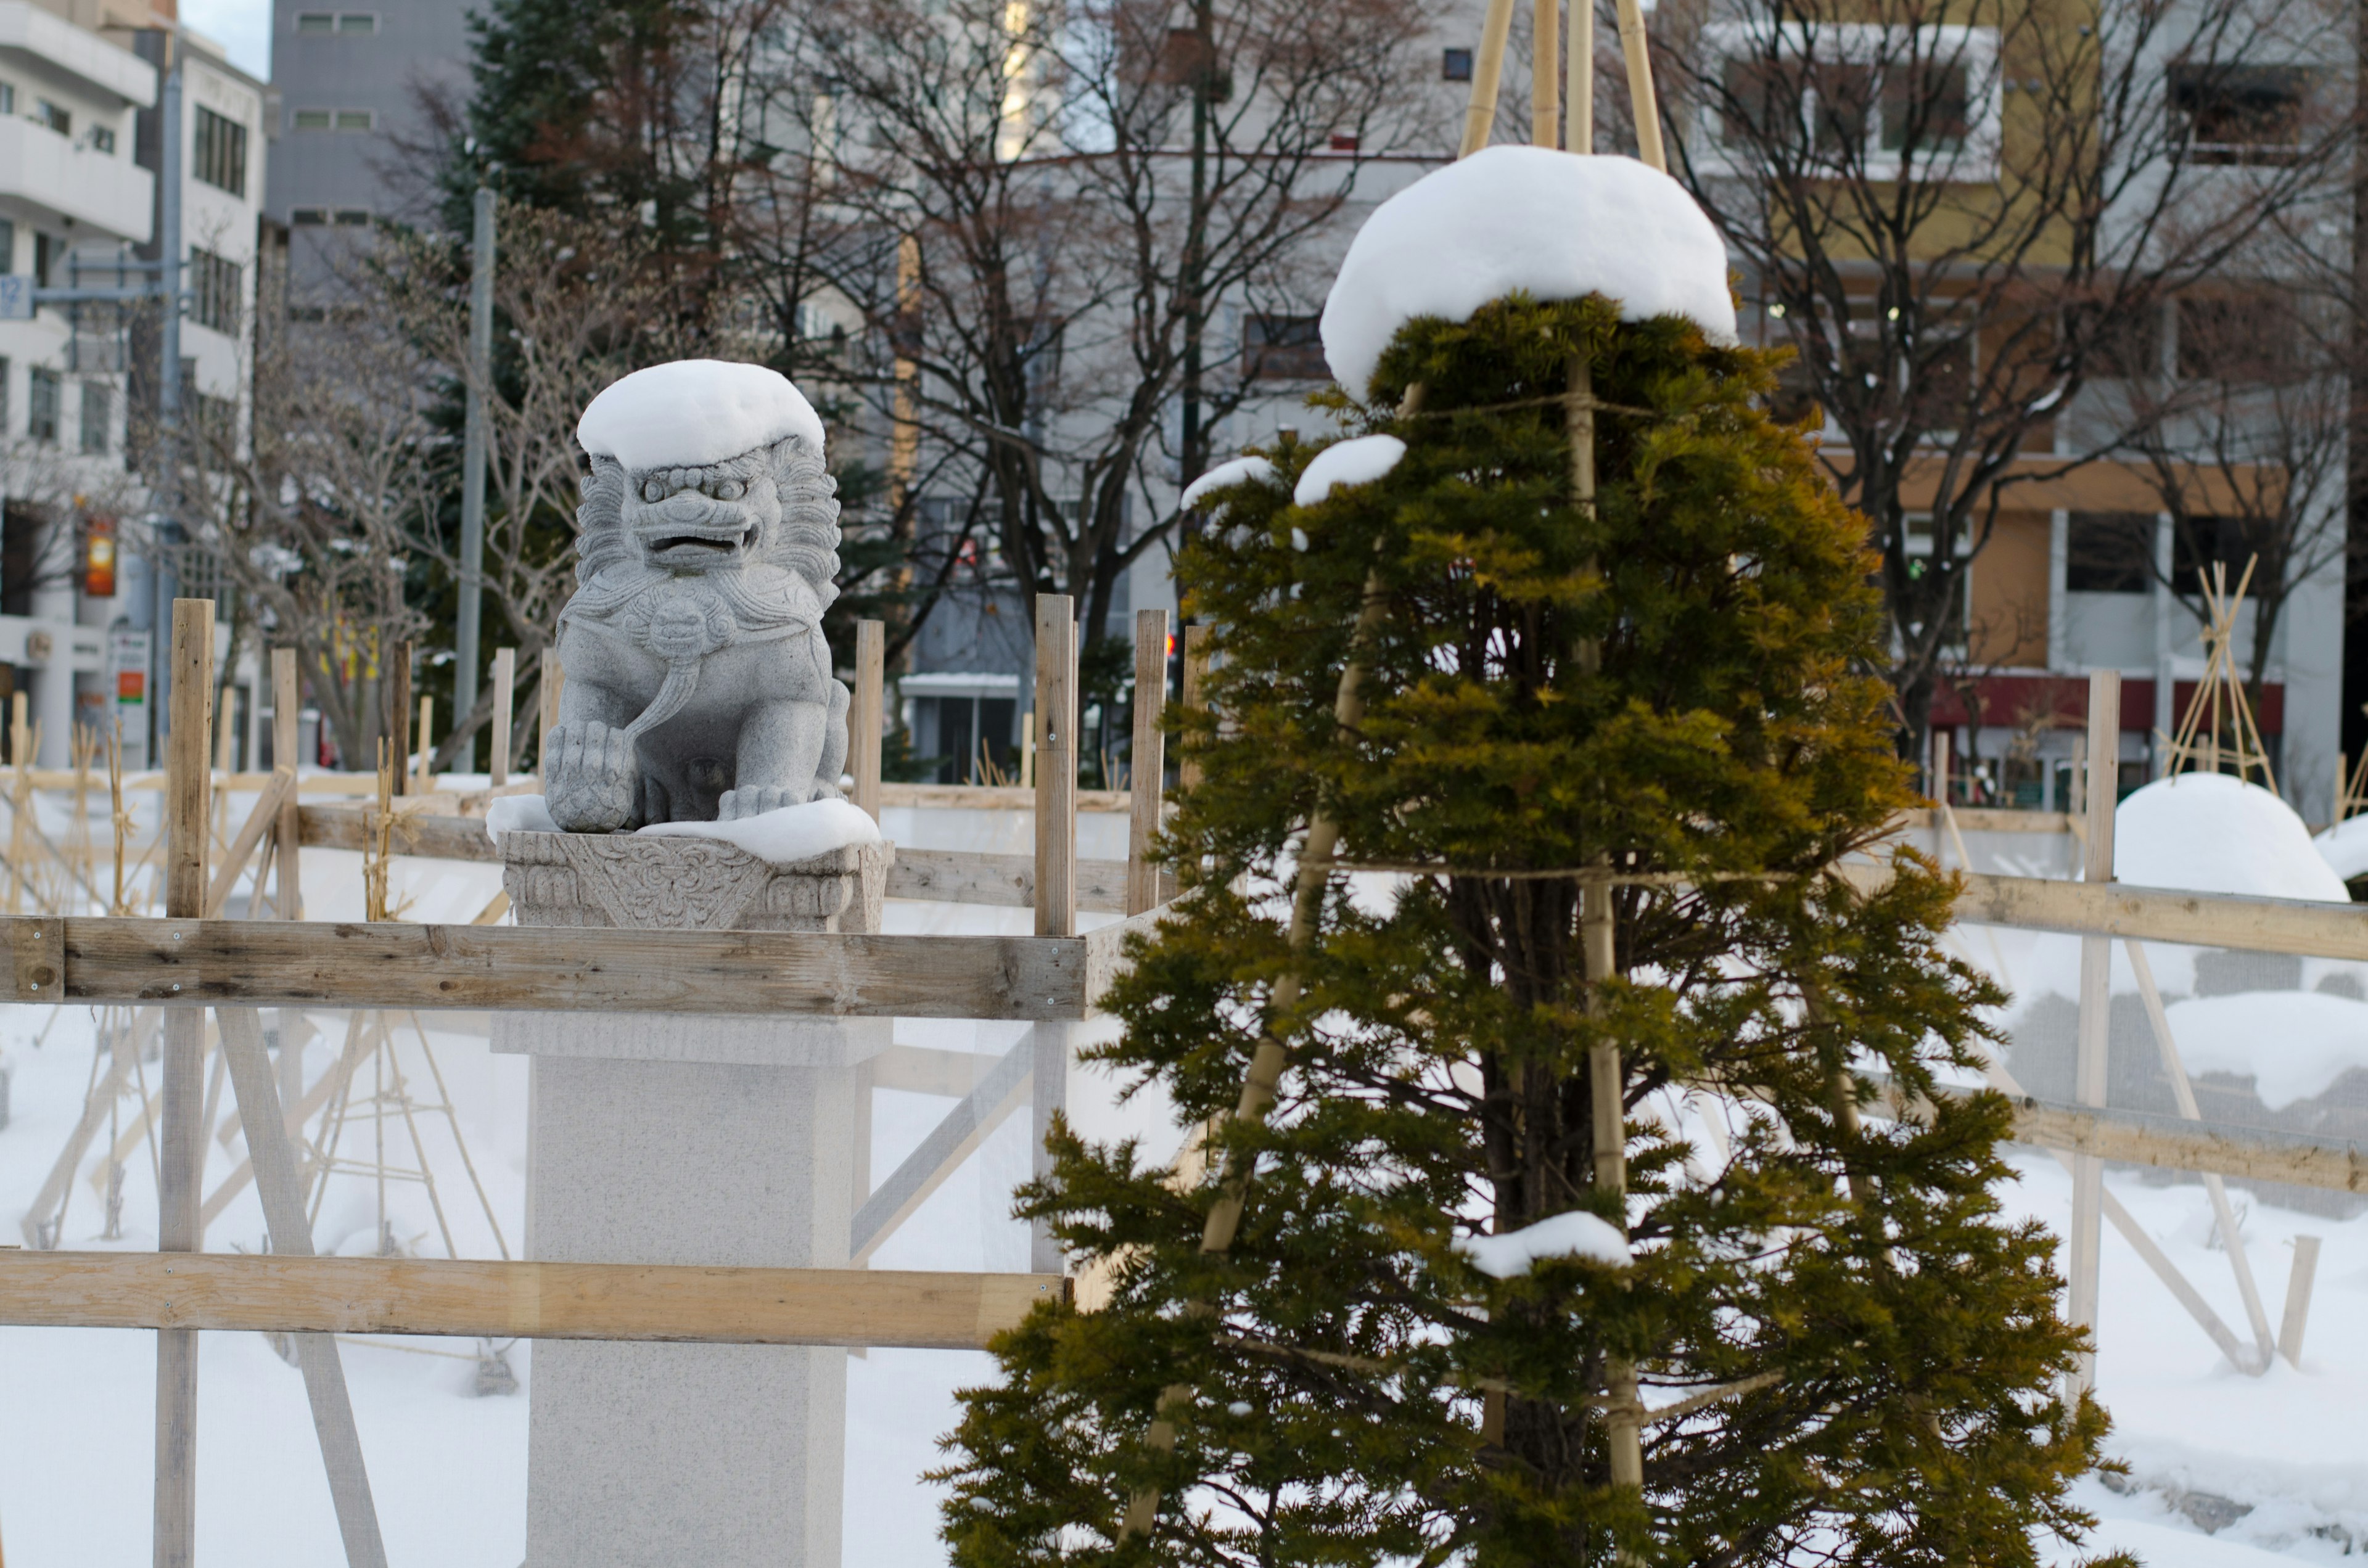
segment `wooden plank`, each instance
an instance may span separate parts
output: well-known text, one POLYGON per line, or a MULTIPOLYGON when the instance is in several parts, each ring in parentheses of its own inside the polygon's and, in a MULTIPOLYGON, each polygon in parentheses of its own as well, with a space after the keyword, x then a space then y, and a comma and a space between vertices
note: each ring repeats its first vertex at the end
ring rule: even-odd
POLYGON ((884 676, 884 623, 872 619, 857 622, 856 684, 849 716, 849 769, 853 783, 854 804, 878 821, 881 809, 882 736, 884 676))
POLYGON ((1037 1055, 1031 1039, 1024 1039, 1011 1048, 922 1141, 877 1189, 871 1192, 850 1221, 848 1253, 850 1260, 860 1265, 935 1191, 1011 1112, 1030 1087, 1037 1055))
POLYGON ((2272 1133, 2245 1131, 2041 1102, 2025 1096, 2016 1099, 2015 1142, 2106 1160, 2348 1193, 2368 1193, 2368 1151, 2272 1133))
MULTIPOLYGON (((1956 806, 1952 808, 1960 827, 1966 832, 1978 832, 2058 835, 2074 832, 2076 819, 2068 812, 1956 806)), ((1926 808, 1904 812, 1892 818, 1892 828, 1895 833, 1929 832, 1936 825, 1937 810, 1926 808)))
POLYGON ((1074 600, 1067 595, 1038 594, 1035 606, 1035 710, 1037 714, 1034 831, 1036 934, 1041 937, 1067 937, 1076 935, 1076 777, 1078 759, 1076 640, 1074 600))
MULTIPOLYGON (((302 691, 294 649, 274 649, 271 665, 274 697, 274 763, 293 769, 300 766, 302 691)), ((300 846, 302 839, 300 786, 285 795, 277 825, 277 914, 280 919, 302 919, 300 846)))
POLYGON ((514 724, 516 649, 507 647, 496 650, 493 666, 494 695, 491 720, 492 738, 489 785, 498 790, 507 785, 511 761, 511 733, 514 724))
MULTIPOLYGON (((501 858, 482 817, 467 817, 398 808, 391 830, 391 848, 394 853, 434 858, 497 863, 501 858)), ((301 837, 304 846, 361 850, 376 810, 370 806, 301 806, 301 837)))
MULTIPOLYGON (((274 1256, 312 1257, 314 1248, 293 1141, 286 1132, 258 1015, 250 1008, 222 1008, 218 1014, 222 1051, 244 1126, 274 1256)), ((308 1333, 294 1336, 295 1356, 304 1382, 349 1568, 384 1568, 387 1561, 347 1385, 334 1338, 308 1333)))
MULTIPOLYGON (((1151 846, 1159 830, 1165 772, 1163 717, 1166 700, 1167 613, 1165 609, 1145 609, 1137 612, 1135 640, 1134 707, 1130 767, 1132 793, 1125 912, 1132 916, 1161 903, 1158 868, 1148 859, 1151 846)), ((1542 78, 1552 81, 1550 70, 1542 78)))
POLYGON ((2322 1239, 2317 1235, 2300 1234, 2294 1239, 2294 1253, 2278 1345, 2279 1353, 2298 1370, 2322 1239))
MULTIPOLYGON (((2368 960, 2368 906, 2300 901, 2242 898, 2127 886, 1967 874, 1956 911, 1959 921, 2036 930, 2351 960, 2368 960)), ((1854 867, 1845 873, 1858 879, 1866 874, 1854 867)))
MULTIPOLYGON (((276 770, 269 784, 256 801, 224 856, 207 893, 202 913, 206 918, 217 917, 264 835, 279 820, 284 803, 292 797, 295 776, 292 766, 276 770)), ((261 872, 259 869, 251 905, 261 907, 261 872)))
MULTIPOLYGON (((1087 943, 1082 938, 759 932, 637 931, 541 927, 83 918, 65 921, 63 991, 68 1001, 591 1011, 669 1011, 704 1014, 850 1017, 935 1017, 1039 1021, 1084 1017, 1087 943)), ((47 941, 48 919, 0 919, 0 941, 47 941)))
MULTIPOLYGON (((894 899, 978 903, 1014 907, 1033 906, 1034 860, 1031 855, 997 855, 963 851, 906 849, 900 846, 888 874, 886 896, 894 899)), ((1082 860, 1076 862, 1076 903, 1078 910, 1118 914, 1125 907, 1127 866, 1121 861, 1082 860)))
POLYGON ((991 1054, 892 1043, 870 1061, 872 1086, 956 1098, 967 1096, 1001 1058, 991 1054))
POLYGON ((354 1257, 7 1251, 0 1254, 0 1323, 20 1325, 913 1347, 980 1348, 1038 1303, 1065 1299, 1064 1278, 1026 1275, 354 1257))
MULTIPOLYGON (((2087 744, 2089 776, 2085 794, 2083 885, 2093 888, 2110 885, 2113 875, 2113 833, 2118 776, 2120 676, 2117 670, 2096 670, 2089 678, 2087 744)), ((2105 1097, 2112 947, 2110 938, 2089 934, 2082 938, 2076 1037, 2075 1096, 2084 1108, 2102 1108, 2105 1097)), ((2076 1155, 2068 1257, 2067 1320, 2077 1328, 2094 1331, 2100 1282, 2101 1162, 2093 1155, 2076 1155)), ((2074 1379, 2075 1392, 2093 1386, 2095 1358, 2091 1350, 2081 1353, 2074 1379)))
POLYGON ((1123 946, 1131 937, 1149 933, 1177 914, 1173 904, 1162 904, 1118 922, 1103 925, 1086 934, 1086 998, 1089 1008, 1098 1008, 1099 999, 1125 967, 1123 946))
MULTIPOLYGON (((882 803, 886 806, 944 810, 973 810, 1026 812, 1034 811, 1033 786, 917 785, 882 782, 882 803)), ((1131 810, 1131 793, 1126 790, 1077 790, 1076 797, 1078 812, 1125 814, 1131 810)))

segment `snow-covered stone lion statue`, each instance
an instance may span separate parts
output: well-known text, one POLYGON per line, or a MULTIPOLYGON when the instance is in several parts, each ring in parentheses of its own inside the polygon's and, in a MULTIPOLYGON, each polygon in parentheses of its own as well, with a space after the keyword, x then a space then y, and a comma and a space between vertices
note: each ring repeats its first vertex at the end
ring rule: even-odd
POLYGON ((562 613, 557 652, 565 674, 558 722, 548 737, 543 784, 551 816, 563 832, 606 833, 663 822, 734 820, 836 795, 847 751, 848 688, 835 679, 820 621, 836 591, 838 502, 824 461, 822 424, 807 401, 788 380, 761 366, 689 359, 642 369, 608 387, 585 410, 577 436, 591 462, 578 512, 578 586, 562 613))

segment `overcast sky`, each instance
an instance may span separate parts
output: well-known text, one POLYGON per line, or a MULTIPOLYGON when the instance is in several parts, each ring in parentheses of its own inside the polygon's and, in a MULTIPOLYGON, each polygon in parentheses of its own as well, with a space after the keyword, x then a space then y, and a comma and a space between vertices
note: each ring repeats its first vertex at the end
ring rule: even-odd
POLYGON ((233 63, 260 79, 269 79, 270 0, 180 0, 179 15, 189 27, 222 43, 233 63))

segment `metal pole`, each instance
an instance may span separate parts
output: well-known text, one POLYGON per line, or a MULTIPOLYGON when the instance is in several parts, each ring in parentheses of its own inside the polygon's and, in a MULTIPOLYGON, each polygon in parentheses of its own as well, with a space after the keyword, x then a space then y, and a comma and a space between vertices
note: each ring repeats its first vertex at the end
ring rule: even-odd
MULTIPOLYGON (((492 188, 481 184, 474 191, 468 379, 465 416, 461 581, 457 619, 453 721, 461 724, 472 711, 477 699, 484 539, 484 495, 487 445, 485 394, 490 368, 496 238, 495 199, 492 188)), ((455 759, 458 772, 474 772, 475 740, 472 733, 463 740, 455 759)))
MULTIPOLYGON (((162 524, 154 530, 159 547, 157 641, 162 642, 170 624, 170 606, 180 591, 178 574, 169 553, 184 540, 177 472, 182 416, 180 318, 182 283, 183 77, 176 49, 162 83, 159 234, 161 290, 157 402, 160 450, 153 506, 162 524)), ((154 659, 157 689, 153 705, 160 753, 167 742, 172 726, 173 669, 170 658, 154 659)))

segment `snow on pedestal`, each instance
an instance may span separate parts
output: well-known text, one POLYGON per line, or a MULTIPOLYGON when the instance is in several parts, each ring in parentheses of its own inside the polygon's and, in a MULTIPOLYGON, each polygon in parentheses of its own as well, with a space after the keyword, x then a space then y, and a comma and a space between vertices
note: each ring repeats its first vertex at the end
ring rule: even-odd
POLYGON ((1363 396, 1384 349, 1400 326, 1419 316, 1464 322, 1489 301, 1520 290, 1538 300, 1577 299, 1594 292, 1620 301, 1624 321, 1675 314, 1691 318, 1714 344, 1737 342, 1725 245, 1705 214, 1676 181, 1632 159, 1509 145, 1487 149, 1431 173, 1379 206, 1349 246, 1322 315, 1321 338, 1332 374, 1349 392, 1363 396))
MULTIPOLYGON (((847 1264, 861 1062, 886 1046, 891 1020, 497 1013, 493 1049, 531 1058, 527 1255, 541 1260, 825 1267, 847 1264)), ((530 1381, 527 1562, 533 1568, 606 1568, 662 1562, 835 1568, 840 1559, 847 1353, 834 1348, 551 1341, 537 1346, 530 1381)), ((521 925, 706 930, 877 931, 893 846, 861 842, 785 865, 709 837, 510 832, 501 835, 506 884, 521 925)))

